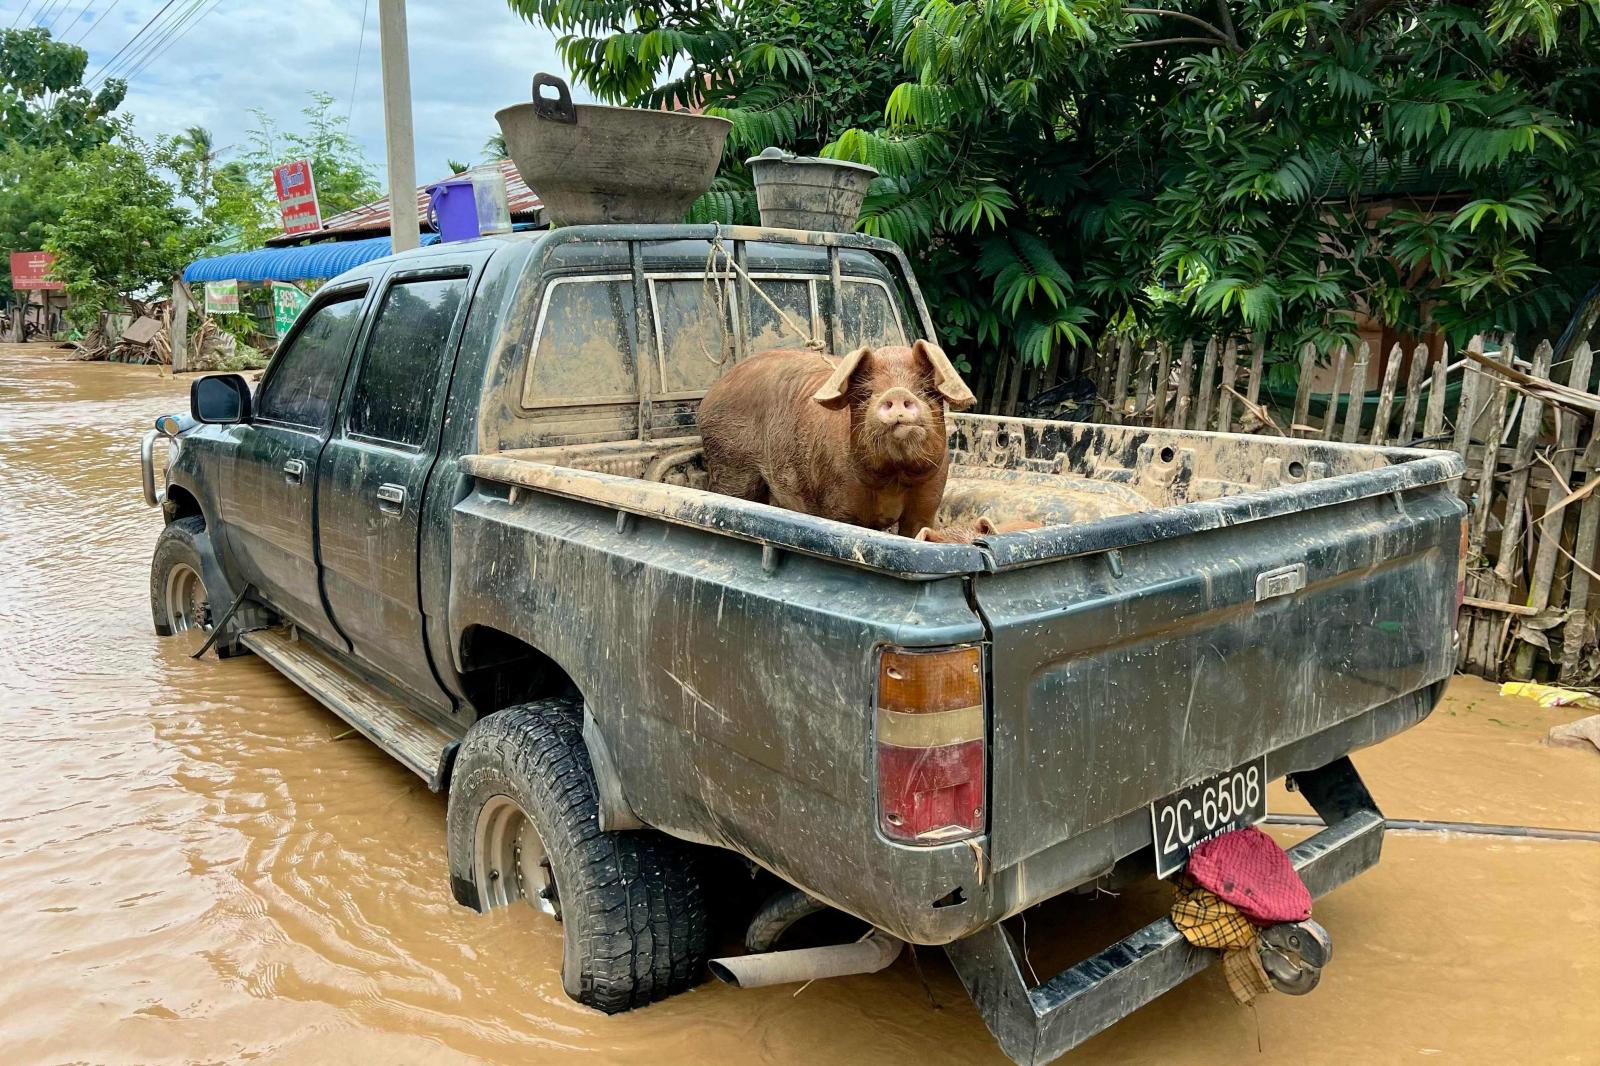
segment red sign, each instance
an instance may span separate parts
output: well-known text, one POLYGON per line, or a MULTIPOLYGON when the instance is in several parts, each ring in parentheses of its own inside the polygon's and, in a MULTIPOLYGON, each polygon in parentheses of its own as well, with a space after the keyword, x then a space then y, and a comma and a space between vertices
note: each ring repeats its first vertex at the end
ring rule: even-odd
POLYGON ((63 290, 65 285, 60 281, 46 277, 54 265, 54 254, 42 251, 31 252, 11 252, 10 257, 10 267, 13 288, 20 291, 37 290, 63 290))
POLYGON ((273 171, 276 192, 285 234, 294 234, 319 230, 321 226, 320 212, 310 162, 302 159, 275 167, 273 171))

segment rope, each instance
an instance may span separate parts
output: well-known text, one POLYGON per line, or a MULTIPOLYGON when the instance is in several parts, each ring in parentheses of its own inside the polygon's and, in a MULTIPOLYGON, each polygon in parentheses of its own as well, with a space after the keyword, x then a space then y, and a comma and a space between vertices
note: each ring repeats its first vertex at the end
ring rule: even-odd
MULTIPOLYGON (((789 330, 804 340, 806 349, 822 352, 826 350, 824 344, 812 336, 808 330, 802 329, 788 313, 783 310, 737 262, 723 244, 720 232, 720 223, 714 223, 714 231, 709 243, 706 271, 707 282, 711 277, 716 254, 720 252, 726 262, 780 318, 789 330)), ((725 315, 723 329, 727 328, 725 315)))

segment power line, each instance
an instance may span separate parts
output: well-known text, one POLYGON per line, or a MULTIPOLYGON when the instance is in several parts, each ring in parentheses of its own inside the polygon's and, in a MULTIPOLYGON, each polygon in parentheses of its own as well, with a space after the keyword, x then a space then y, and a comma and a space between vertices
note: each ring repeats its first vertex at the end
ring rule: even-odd
POLYGON ((138 75, 155 63, 171 48, 181 41, 191 29, 212 12, 220 4, 221 0, 210 0, 211 6, 192 18, 188 23, 177 30, 173 36, 152 55, 147 59, 139 63, 136 68, 125 75, 125 80, 130 82, 138 75))
MULTIPOLYGON (((63 32, 70 29, 74 22, 81 20, 93 0, 84 0, 83 4, 76 16, 68 20, 63 27, 63 32)), ((70 8, 71 4, 70 0, 63 4, 60 14, 51 24, 50 29, 53 35, 55 28, 55 22, 60 20, 60 15, 65 15, 70 8)))
POLYGON ((27 0, 19 13, 14 19, 10 27, 14 29, 24 21, 27 11, 34 5, 34 0, 27 0))
MULTIPOLYGON (((34 24, 43 28, 48 28, 45 24, 45 19, 49 17, 50 10, 57 6, 58 0, 47 0, 43 7, 36 13, 33 20, 34 24)), ((59 2, 70 2, 70 0, 59 0, 59 2)))
POLYGON ((85 82, 86 85, 98 78, 113 64, 117 62, 150 28, 168 9, 172 7, 176 0, 166 0, 166 2, 111 58, 85 82))
POLYGON ((83 33, 78 36, 74 43, 81 44, 94 30, 117 6, 120 0, 112 0, 112 2, 95 20, 83 33))
POLYGON ((115 76, 126 82, 130 72, 170 39, 176 28, 194 13, 204 0, 184 0, 187 6, 181 7, 164 24, 156 27, 146 39, 133 49, 106 74, 106 79, 115 76))
POLYGON ((349 122, 353 109, 359 77, 362 54, 364 43, 364 37, 370 0, 364 0, 358 45, 352 78, 352 84, 346 118, 346 122, 349 122))

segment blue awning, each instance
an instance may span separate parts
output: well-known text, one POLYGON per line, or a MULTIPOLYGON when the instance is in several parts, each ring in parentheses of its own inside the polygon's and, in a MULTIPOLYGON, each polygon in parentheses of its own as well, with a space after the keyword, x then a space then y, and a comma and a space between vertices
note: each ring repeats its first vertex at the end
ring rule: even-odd
MULTIPOLYGON (((271 280, 287 281, 330 278, 359 265, 392 253, 391 237, 382 236, 362 240, 327 242, 298 247, 270 248, 199 259, 187 266, 182 275, 185 282, 201 282, 234 280, 256 282, 271 280)), ((430 245, 438 240, 437 234, 425 233, 420 236, 422 245, 430 245)))

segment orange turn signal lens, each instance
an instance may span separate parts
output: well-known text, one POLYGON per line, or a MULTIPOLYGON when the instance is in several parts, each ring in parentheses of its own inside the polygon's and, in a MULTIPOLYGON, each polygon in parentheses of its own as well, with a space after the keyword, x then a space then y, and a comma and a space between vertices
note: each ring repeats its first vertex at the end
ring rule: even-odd
POLYGON ((921 714, 948 711, 982 705, 982 671, 981 650, 977 645, 927 651, 886 648, 881 654, 879 666, 878 708, 901 713, 921 714))

